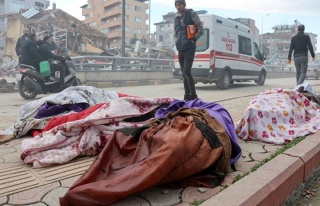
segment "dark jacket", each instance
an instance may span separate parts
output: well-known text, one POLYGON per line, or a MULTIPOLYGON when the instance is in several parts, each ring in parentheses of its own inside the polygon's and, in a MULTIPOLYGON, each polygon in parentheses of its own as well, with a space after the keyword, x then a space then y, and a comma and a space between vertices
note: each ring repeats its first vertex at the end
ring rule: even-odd
POLYGON ((298 32, 298 34, 292 37, 290 47, 288 56, 288 60, 291 60, 291 58, 293 50, 294 50, 294 57, 304 56, 308 56, 308 48, 312 56, 314 59, 315 55, 311 41, 309 36, 307 35, 303 32, 298 32))
POLYGON ((178 51, 193 49, 196 49, 196 45, 195 42, 192 42, 191 39, 189 41, 187 34, 187 26, 190 25, 194 25, 194 23, 191 16, 191 9, 187 9, 183 17, 181 17, 177 15, 174 20, 174 25, 175 33, 177 34, 176 41, 176 47, 178 51), (181 23, 181 18, 183 18, 183 26, 181 23))
POLYGON ((37 68, 38 68, 39 56, 38 50, 37 43, 36 41, 32 39, 28 39, 22 46, 20 52, 21 50, 21 55, 20 62, 21 64, 25 64, 33 66, 37 68))
POLYGON ((57 60, 61 60, 62 58, 62 56, 58 56, 51 52, 50 45, 46 42, 42 41, 38 41, 39 48, 40 60, 41 61, 49 61, 51 59, 57 60))
POLYGON ((21 54, 21 50, 25 43, 26 44, 28 40, 28 37, 27 39, 24 35, 20 37, 17 42, 15 49, 17 56, 20 56, 21 54))

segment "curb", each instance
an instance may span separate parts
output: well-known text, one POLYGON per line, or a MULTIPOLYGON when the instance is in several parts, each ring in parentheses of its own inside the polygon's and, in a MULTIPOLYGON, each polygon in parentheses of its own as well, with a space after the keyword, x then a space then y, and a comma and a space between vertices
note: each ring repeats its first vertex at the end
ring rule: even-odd
POLYGON ((295 195, 297 189, 299 190, 300 185, 309 184, 311 179, 308 177, 316 172, 320 165, 320 131, 314 134, 309 136, 305 139, 295 146, 287 150, 259 168, 257 171, 251 173, 216 195, 204 202, 201 206, 210 206, 214 205, 225 206, 235 206, 260 205, 264 206, 275 205, 282 205, 288 200, 293 201, 291 195, 295 195))

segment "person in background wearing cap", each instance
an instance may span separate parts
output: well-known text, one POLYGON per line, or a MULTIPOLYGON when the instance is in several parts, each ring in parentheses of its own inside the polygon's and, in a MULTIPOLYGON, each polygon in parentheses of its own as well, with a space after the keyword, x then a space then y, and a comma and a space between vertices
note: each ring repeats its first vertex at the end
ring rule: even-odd
POLYGON ((23 36, 20 37, 17 42, 15 49, 16 53, 19 58, 19 64, 21 64, 21 57, 22 53, 21 52, 22 48, 24 45, 25 44, 26 44, 29 37, 29 30, 28 28, 24 28, 23 31, 23 36))
POLYGON ((192 66, 194 59, 196 47, 196 41, 202 36, 204 32, 203 25, 197 13, 191 9, 186 9, 186 4, 185 0, 175 0, 175 6, 178 12, 174 20, 174 30, 175 42, 177 50, 178 50, 179 62, 183 76, 184 82, 184 89, 185 91, 184 100, 194 100, 198 97, 196 93, 194 80, 191 71, 192 66), (188 35, 187 30, 188 25, 195 25, 197 32, 192 39, 188 39, 188 35))
POLYGON ((291 58, 293 50, 294 50, 294 60, 296 71, 296 77, 297 85, 299 85, 303 83, 306 77, 307 70, 308 66, 308 48, 310 52, 314 62, 315 58, 315 55, 313 47, 309 36, 304 33, 305 27, 304 25, 299 25, 298 28, 298 33, 294 36, 291 38, 291 42, 288 57, 288 64, 291 64, 291 58))

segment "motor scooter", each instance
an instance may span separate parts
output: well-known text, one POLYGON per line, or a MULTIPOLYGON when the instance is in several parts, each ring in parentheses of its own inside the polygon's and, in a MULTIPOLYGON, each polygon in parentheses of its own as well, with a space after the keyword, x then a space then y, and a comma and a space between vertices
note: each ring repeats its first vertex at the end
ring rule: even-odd
POLYGON ((66 61, 59 61, 55 60, 50 63, 51 71, 53 71, 50 76, 45 77, 40 74, 33 66, 21 64, 19 72, 16 77, 17 81, 16 85, 21 96, 25 99, 34 99, 38 94, 42 94, 57 93, 62 91, 66 88, 73 86, 78 86, 82 85, 81 81, 77 78, 76 73, 76 67, 74 63, 70 57, 66 57, 66 61), (64 82, 66 86, 63 88, 59 87, 59 72, 53 69, 55 64, 63 64, 65 68, 65 75, 64 82))

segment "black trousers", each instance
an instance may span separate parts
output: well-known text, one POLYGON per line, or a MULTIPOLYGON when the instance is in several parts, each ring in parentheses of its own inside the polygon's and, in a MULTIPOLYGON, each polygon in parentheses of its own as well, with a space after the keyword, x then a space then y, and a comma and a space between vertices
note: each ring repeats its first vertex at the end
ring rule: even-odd
POLYGON ((184 84, 185 95, 190 96, 194 96, 196 95, 195 84, 194 79, 191 73, 191 71, 194 59, 195 53, 195 49, 189 49, 191 50, 187 50, 179 51, 178 57, 179 55, 179 62, 183 76, 184 84))
POLYGON ((66 84, 64 82, 65 76, 65 69, 64 65, 60 64, 52 64, 53 72, 58 71, 60 72, 59 84, 62 86, 66 84))

